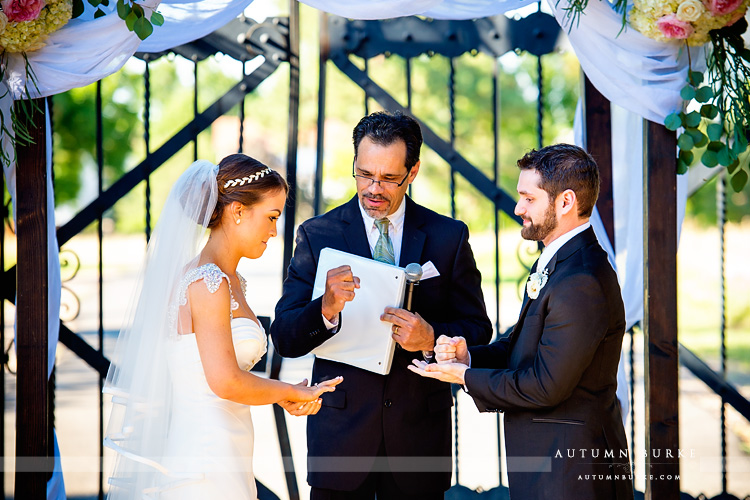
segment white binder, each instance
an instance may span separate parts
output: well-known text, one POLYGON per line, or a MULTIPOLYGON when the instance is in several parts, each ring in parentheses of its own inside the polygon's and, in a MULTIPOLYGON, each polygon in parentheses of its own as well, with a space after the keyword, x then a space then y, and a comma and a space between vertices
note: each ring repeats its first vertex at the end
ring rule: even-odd
POLYGON ((376 373, 385 375, 389 373, 396 342, 392 340, 392 324, 379 320, 386 306, 401 308, 403 301, 406 282, 404 270, 405 269, 330 248, 323 248, 320 254, 312 295, 312 299, 322 296, 325 290, 326 275, 329 270, 344 265, 349 265, 354 275, 360 278, 360 288, 355 290, 355 298, 346 304, 341 314, 341 330, 331 338, 312 351, 318 357, 344 363, 376 373))

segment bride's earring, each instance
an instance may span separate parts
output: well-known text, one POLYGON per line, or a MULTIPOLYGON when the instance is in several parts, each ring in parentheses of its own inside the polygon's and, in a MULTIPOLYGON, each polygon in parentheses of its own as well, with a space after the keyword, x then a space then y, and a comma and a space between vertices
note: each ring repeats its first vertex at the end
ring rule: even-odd
POLYGON ((236 223, 238 226, 241 222, 241 220, 239 219, 238 220, 237 218, 236 223))

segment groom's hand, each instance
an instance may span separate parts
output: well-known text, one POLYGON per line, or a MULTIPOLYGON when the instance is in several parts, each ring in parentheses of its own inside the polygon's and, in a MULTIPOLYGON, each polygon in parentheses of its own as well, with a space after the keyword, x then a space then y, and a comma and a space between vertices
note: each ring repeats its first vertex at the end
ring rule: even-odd
POLYGON ((459 336, 455 337, 449 337, 442 334, 437 340, 436 345, 434 349, 435 353, 435 358, 437 363, 452 363, 457 362, 466 365, 470 365, 470 357, 467 343, 465 338, 459 336))
POLYGON ((325 318, 334 323, 338 315, 343 309, 346 303, 354 299, 356 289, 360 287, 360 279, 352 274, 351 266, 345 265, 329 270, 326 278, 325 291, 322 298, 322 313, 325 318))
POLYGON ((409 370, 422 376, 427 378, 431 378, 446 382, 465 385, 465 372, 470 368, 462 363, 429 364, 423 361, 414 359, 413 364, 408 366, 409 370))

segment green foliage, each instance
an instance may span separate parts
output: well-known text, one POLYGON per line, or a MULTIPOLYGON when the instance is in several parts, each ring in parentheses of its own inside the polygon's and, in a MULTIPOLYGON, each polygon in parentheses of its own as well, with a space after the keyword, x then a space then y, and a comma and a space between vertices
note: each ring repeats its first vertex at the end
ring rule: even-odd
MULTIPOLYGON (((75 201, 86 179, 96 179, 90 174, 96 171, 96 84, 76 89, 53 97, 53 113, 55 184, 57 206, 68 205, 75 201)), ((140 102, 135 90, 139 82, 139 76, 120 72, 104 80, 102 86, 102 99, 103 107, 102 118, 103 146, 106 153, 106 160, 104 164, 105 185, 118 178, 125 170, 126 162, 131 150, 131 143, 135 138, 134 129, 138 121, 140 102)), ((91 181, 85 183, 91 186, 91 181)))

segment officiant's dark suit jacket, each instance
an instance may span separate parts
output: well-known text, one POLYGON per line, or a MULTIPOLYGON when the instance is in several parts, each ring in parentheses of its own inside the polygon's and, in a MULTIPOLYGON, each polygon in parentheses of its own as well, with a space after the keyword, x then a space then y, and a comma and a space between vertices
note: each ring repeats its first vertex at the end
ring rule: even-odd
POLYGON ((549 279, 534 301, 525 294, 519 321, 509 336, 490 345, 470 348, 471 368, 465 374, 466 387, 480 411, 503 411, 508 461, 510 494, 512 499, 633 500, 633 493, 627 451, 627 443, 616 393, 617 371, 625 324, 624 308, 616 275, 596 238, 593 229, 589 228, 574 237, 559 249, 548 265, 549 279))
MULTIPOLYGON (((451 478, 451 409, 453 400, 449 385, 435 380, 419 377, 406 368, 414 358, 422 359, 421 352, 409 352, 397 347, 389 374, 384 376, 330 360, 316 359, 313 368, 312 383, 342 375, 344 379, 335 392, 322 395, 322 408, 316 416, 308 418, 308 483, 314 487, 347 491, 355 490, 365 479, 383 443, 391 470, 413 470, 394 474, 400 489, 413 493, 448 490, 451 478), (316 457, 345 457, 337 462, 316 457), (419 457, 414 460, 404 460, 397 457, 419 457)), ((480 286, 481 280, 468 240, 468 230, 464 223, 438 214, 404 197, 405 213, 400 265, 432 262, 441 275, 421 282, 414 292, 413 307, 435 330, 435 335, 464 336, 470 345, 485 344, 491 339, 492 326, 487 316, 480 286)), ((271 331, 274 347, 284 357, 298 357, 306 354, 333 336, 324 325, 321 312, 321 298, 311 300, 319 253, 324 246, 372 258, 357 197, 347 203, 304 223, 299 227, 295 249, 271 331)), ((346 324, 346 306, 340 320, 346 324)), ((383 311, 372 311, 377 318, 383 311)))

